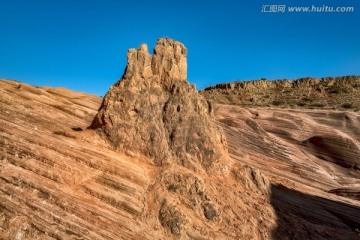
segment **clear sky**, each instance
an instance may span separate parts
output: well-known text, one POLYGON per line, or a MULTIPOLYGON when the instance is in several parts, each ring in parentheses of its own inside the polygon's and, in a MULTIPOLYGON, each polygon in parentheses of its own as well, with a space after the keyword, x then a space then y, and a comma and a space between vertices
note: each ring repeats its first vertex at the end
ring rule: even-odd
MULTIPOLYGON (((39 86, 61 86, 75 90, 102 95, 122 76, 126 63, 126 50, 146 42, 151 50, 159 37, 170 37, 184 43, 188 49, 188 80, 196 84, 198 89, 217 83, 238 80, 250 80, 262 78, 272 79, 287 78, 291 79, 309 76, 318 77, 348 75, 360 75, 360 0, 354 0, 230 0, 213 1, 209 0, 174 1, 101 0, 0 0, 0 78, 14 79, 39 86), (353 13, 297 13, 291 12, 277 13, 261 12, 263 5, 310 6, 349 6, 355 9, 353 13)), ((265 7, 266 12, 271 8, 265 7)))

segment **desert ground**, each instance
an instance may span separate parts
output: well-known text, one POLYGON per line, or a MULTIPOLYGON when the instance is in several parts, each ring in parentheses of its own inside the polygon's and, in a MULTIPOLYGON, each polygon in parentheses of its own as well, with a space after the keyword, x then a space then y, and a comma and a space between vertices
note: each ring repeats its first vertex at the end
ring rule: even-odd
MULTIPOLYGON (((215 89, 205 98, 187 79, 187 49, 183 44, 172 39, 163 38, 158 40, 152 55, 145 43, 126 52, 128 60, 123 76, 112 86, 103 98, 62 88, 38 87, 15 81, 0 79, 0 239, 199 239, 256 239, 359 239, 360 235, 360 116, 359 112, 347 110, 262 107, 226 105, 211 101, 211 93, 219 97, 215 89)), ((358 78, 352 78, 351 92, 356 94, 358 78)))
MULTIPOLYGON (((215 177, 200 173, 205 181, 212 181, 206 187, 209 195, 220 208, 224 205, 216 221, 195 215, 189 219, 191 223, 185 234, 175 235, 163 227, 157 216, 153 217, 149 205, 154 197, 151 187, 162 169, 151 163, 146 156, 116 151, 94 131, 87 129, 101 104, 102 98, 95 96, 71 91, 63 88, 37 87, 9 80, 1 80, 0 143, 0 239, 209 239, 359 239, 360 215, 359 188, 359 130, 360 114, 355 112, 320 110, 305 110, 254 108, 215 104, 215 115, 226 135, 231 159, 242 165, 246 164, 260 170, 270 182, 269 189, 263 186, 254 186, 260 181, 251 181, 258 175, 244 170, 238 172, 244 179, 242 186, 234 185, 235 178, 231 176, 215 177), (237 205, 227 209, 225 205, 237 205), (225 188, 220 191, 215 188, 225 188)), ((192 194, 185 189, 181 194, 185 197, 192 194)))

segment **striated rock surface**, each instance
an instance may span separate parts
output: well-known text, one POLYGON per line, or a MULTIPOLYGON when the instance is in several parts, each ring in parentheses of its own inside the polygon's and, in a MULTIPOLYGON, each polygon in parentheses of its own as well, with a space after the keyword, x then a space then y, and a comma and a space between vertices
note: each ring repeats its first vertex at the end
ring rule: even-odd
POLYGON ((145 44, 128 52, 128 63, 123 78, 113 86, 101 103, 101 98, 64 89, 40 88, 12 81, 0 80, 0 239, 221 239, 355 239, 359 237, 360 210, 358 198, 359 174, 357 161, 359 141, 359 115, 355 113, 301 112, 248 109, 217 104, 214 109, 186 80, 186 49, 182 44, 170 39, 160 39, 151 56, 145 44), (220 120, 222 129, 214 119, 214 115, 220 120), (89 125, 97 131, 86 129, 89 125), (332 151, 322 151, 324 146, 332 151), (229 143, 230 157, 226 150, 229 143), (221 129, 225 130, 227 142, 221 129), (346 151, 352 153, 346 158, 346 151))
POLYGON ((225 155, 227 150, 226 141, 221 129, 214 120, 211 103, 198 94, 194 86, 187 83, 187 51, 184 45, 176 41, 166 38, 159 39, 152 55, 148 53, 147 45, 143 44, 137 49, 130 49, 127 54, 128 63, 123 76, 110 90, 106 95, 100 108, 90 127, 92 129, 98 129, 116 149, 128 149, 145 155, 152 158, 154 163, 159 165, 175 161, 180 165, 195 169, 200 164, 206 170, 225 155))
POLYGON ((146 223, 141 223, 136 219, 142 212, 144 199, 149 182, 149 170, 146 164, 140 164, 138 159, 131 158, 110 149, 107 144, 92 131, 86 130, 101 103, 101 98, 87 94, 74 92, 63 88, 36 87, 13 81, 0 80, 0 239, 44 240, 67 239, 161 239, 161 235, 146 223))
MULTIPOLYGON (((338 111, 268 109, 242 108, 238 106, 222 105, 215 105, 215 116, 222 122, 229 146, 230 156, 237 158, 242 162, 256 167, 265 172, 269 171, 278 176, 285 175, 289 178, 307 185, 317 187, 329 192, 358 199, 360 183, 360 153, 359 148, 360 144, 360 117, 358 113, 338 111), (242 154, 244 157, 237 156, 242 154)), ((240 176, 246 176, 245 172, 240 176)))
POLYGON ((64 89, 40 88, 12 81, 0 81, 0 239, 190 239, 345 239, 357 239, 360 220, 360 202, 349 198, 358 199, 358 175, 356 170, 341 167, 334 163, 315 158, 303 141, 314 135, 314 129, 324 132, 322 125, 329 125, 359 142, 359 117, 357 113, 305 112, 289 112, 255 109, 251 110, 222 105, 215 106, 214 111, 227 135, 231 159, 218 167, 221 174, 185 168, 176 162, 162 166, 154 166, 149 159, 130 150, 124 152, 116 151, 93 131, 85 129, 91 123, 101 103, 101 98, 64 89), (243 163, 258 167, 260 171, 243 163))

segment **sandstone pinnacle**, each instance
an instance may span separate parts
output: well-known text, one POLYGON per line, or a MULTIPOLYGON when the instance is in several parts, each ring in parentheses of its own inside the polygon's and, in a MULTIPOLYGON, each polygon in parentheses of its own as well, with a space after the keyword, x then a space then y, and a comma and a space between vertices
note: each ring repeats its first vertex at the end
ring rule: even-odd
POLYGON ((129 150, 143 154, 151 158, 155 164, 174 162, 186 167, 194 169, 200 166, 207 169, 227 154, 227 147, 225 138, 221 128, 214 119, 212 105, 196 91, 194 86, 187 82, 187 50, 183 44, 172 39, 164 38, 158 40, 152 56, 148 52, 147 45, 143 44, 137 49, 130 49, 127 53, 128 62, 124 74, 120 80, 114 84, 104 98, 101 106, 90 127, 97 130, 118 150, 129 150))
POLYGON ((127 55, 128 63, 123 78, 149 78, 152 76, 158 78, 157 80, 163 81, 172 80, 187 80, 187 50, 183 44, 168 38, 163 38, 158 40, 153 55, 149 54, 147 45, 143 44, 137 49, 129 49, 127 55))

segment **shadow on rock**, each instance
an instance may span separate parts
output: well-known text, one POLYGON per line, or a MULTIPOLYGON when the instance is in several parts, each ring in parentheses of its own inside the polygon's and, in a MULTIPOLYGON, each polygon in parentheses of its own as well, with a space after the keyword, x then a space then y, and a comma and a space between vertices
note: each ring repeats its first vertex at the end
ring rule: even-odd
POLYGON ((342 239, 346 240, 355 239, 360 239, 360 207, 315 196, 305 194, 286 187, 282 185, 271 185, 271 203, 276 212, 277 218, 277 227, 272 231, 272 239, 302 239, 342 239))

